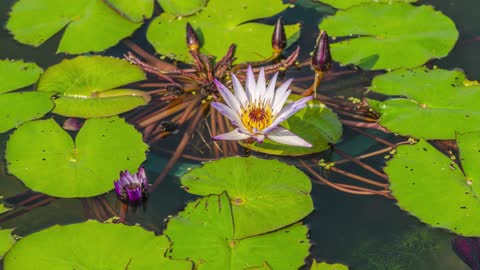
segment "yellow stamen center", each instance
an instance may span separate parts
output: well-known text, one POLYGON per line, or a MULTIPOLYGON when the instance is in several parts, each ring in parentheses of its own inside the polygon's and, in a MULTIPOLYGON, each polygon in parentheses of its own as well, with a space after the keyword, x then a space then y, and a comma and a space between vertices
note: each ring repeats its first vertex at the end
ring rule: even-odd
POLYGON ((242 122, 247 129, 251 132, 255 129, 261 131, 270 125, 272 121, 272 112, 270 106, 263 106, 263 104, 253 104, 242 110, 241 118, 242 122))

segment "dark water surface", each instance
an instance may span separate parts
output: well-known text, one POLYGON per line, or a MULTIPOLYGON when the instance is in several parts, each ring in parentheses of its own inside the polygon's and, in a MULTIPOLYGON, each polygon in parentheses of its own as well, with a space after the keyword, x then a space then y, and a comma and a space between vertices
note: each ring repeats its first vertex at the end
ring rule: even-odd
MULTIPOLYGON (((316 210, 305 220, 310 228, 310 238, 312 242, 311 255, 319 260, 326 260, 330 262, 340 262, 350 265, 351 269, 420 270, 424 269, 455 270, 469 269, 451 251, 450 242, 453 235, 444 230, 431 228, 419 222, 418 219, 399 209, 392 200, 376 197, 366 197, 347 194, 319 185, 314 185, 312 195, 316 210)), ((471 80, 480 80, 480 69, 476 68, 480 60, 480 41, 473 40, 476 36, 480 36, 480 20, 476 19, 475 10, 480 10, 480 0, 426 0, 421 2, 433 5, 454 20, 460 32, 460 38, 455 48, 448 57, 433 63, 446 69, 459 68, 464 69, 471 80)), ((160 231, 164 224, 163 220, 169 215, 173 215, 183 208, 187 201, 196 198, 180 189, 178 177, 171 175, 150 197, 145 208, 129 213, 128 220, 133 223, 139 222, 160 231)), ((38 208, 13 220, 0 224, 2 228, 16 228, 17 235, 26 235, 53 225, 84 221, 82 203, 75 199, 59 199, 46 206, 38 208)), ((55 55, 55 50, 61 35, 57 35, 39 48, 22 45, 14 41, 7 31, 0 29, 0 58, 22 59, 35 62, 44 68, 57 63, 62 59, 71 56, 55 55)), ((288 23, 303 21, 301 43, 303 51, 299 59, 306 59, 313 46, 314 41, 318 33, 317 26, 321 18, 311 10, 297 7, 284 13, 284 20, 288 23)), ((4 160, 0 160, 0 193, 6 197, 14 195, 25 190, 23 184, 14 177, 6 174, 4 160)), ((146 165, 150 179, 154 179, 168 158, 165 154, 152 152, 146 165)), ((360 136, 350 138, 347 134, 340 146, 348 144, 348 148, 358 148, 367 151, 380 147, 360 136)), ((361 89, 362 85, 348 85, 344 87, 340 81, 331 81, 322 86, 322 90, 333 96, 338 93, 328 93, 329 89, 350 91, 349 95, 354 95, 356 90, 361 89)), ((0 21, 5 25, 9 8, 16 1, 4 0, 0 4, 0 21)), ((2 159, 6 140, 9 134, 2 134, 0 138, 0 152, 2 159)), ((124 49, 121 45, 107 51, 108 54, 121 55, 124 49)), ((140 43, 144 42, 142 36, 145 27, 134 34, 140 43)), ((111 193, 109 199, 112 205, 116 207, 116 197, 111 193)), ((380 157, 377 161, 381 165, 384 160, 380 157)), ((286 75, 296 76, 295 72, 286 75)))

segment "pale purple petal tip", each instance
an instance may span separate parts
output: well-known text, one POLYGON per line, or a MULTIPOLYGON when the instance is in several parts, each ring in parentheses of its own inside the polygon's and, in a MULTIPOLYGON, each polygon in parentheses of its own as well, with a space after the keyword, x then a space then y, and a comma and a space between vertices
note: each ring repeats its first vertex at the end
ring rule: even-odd
POLYGON ((290 131, 280 126, 279 126, 266 135, 271 140, 279 143, 288 145, 305 147, 309 148, 313 145, 309 143, 300 137, 296 135, 290 131))
POLYGON ((114 184, 116 193, 118 196, 122 196, 122 189, 123 185, 122 185, 120 180, 116 180, 118 181, 114 181, 114 184))
POLYGON ((246 139, 250 137, 250 135, 240 132, 239 129, 235 129, 231 131, 230 132, 221 134, 214 137, 213 136, 213 140, 242 140, 246 139))

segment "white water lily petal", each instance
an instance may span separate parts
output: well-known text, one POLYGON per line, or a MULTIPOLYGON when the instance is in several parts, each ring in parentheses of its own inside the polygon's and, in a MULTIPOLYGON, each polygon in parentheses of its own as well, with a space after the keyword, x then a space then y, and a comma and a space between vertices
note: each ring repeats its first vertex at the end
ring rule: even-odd
POLYGON ((240 104, 236 97, 231 92, 231 91, 220 82, 218 80, 214 79, 214 82, 218 89, 222 97, 230 108, 234 109, 237 113, 237 114, 241 112, 242 111, 241 108, 240 104))
POLYGON ((242 107, 245 108, 248 104, 248 99, 244 89, 237 77, 236 78, 235 74, 231 73, 232 82, 235 96, 239 101, 242 107))
POLYGON ((303 98, 289 104, 282 109, 278 114, 275 119, 270 126, 265 129, 264 132, 267 133, 272 130, 277 126, 294 114, 305 107, 307 102, 311 100, 314 96, 308 96, 303 98))
POLYGON ((266 90, 265 97, 265 101, 272 107, 273 107, 273 103, 275 90, 276 82, 278 75, 278 73, 275 73, 273 77, 272 77, 266 90))
POLYGON ((283 144, 285 144, 295 146, 308 147, 312 147, 312 145, 290 131, 280 126, 277 127, 277 128, 269 132, 267 136, 270 140, 283 144))
POLYGON ((256 91, 258 95, 258 99, 260 100, 264 100, 265 96, 266 88, 265 74, 263 66, 260 70, 258 77, 258 80, 256 86, 256 91))
POLYGON ((250 102, 255 102, 257 98, 256 97, 256 84, 252 68, 250 67, 252 66, 248 66, 246 76, 246 94, 250 102))
POLYGON ((215 140, 241 140, 246 139, 251 137, 250 135, 240 132, 238 128, 227 133, 221 134, 214 137, 212 138, 215 140))
POLYGON ((229 107, 222 103, 216 102, 212 102, 211 105, 212 106, 219 112, 230 120, 233 124, 237 126, 240 125, 241 121, 240 122, 239 115, 235 112, 229 107))
POLYGON ((290 79, 285 82, 276 90, 272 107, 272 111, 273 115, 276 115, 281 109, 290 94, 290 90, 288 90, 288 88, 293 80, 294 79, 290 79))

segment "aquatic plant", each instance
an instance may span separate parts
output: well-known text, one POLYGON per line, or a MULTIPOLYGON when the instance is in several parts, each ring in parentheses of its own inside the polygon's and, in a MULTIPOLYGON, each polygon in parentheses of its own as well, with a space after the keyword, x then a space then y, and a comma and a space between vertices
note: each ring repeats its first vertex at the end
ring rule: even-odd
POLYGON ((148 195, 148 181, 143 166, 141 166, 136 174, 132 174, 127 170, 121 172, 118 180, 114 181, 115 190, 117 194, 123 201, 127 201, 132 203, 136 203, 140 201, 145 199, 148 195))
POLYGON ((454 238, 452 242, 452 248, 459 258, 473 270, 480 270, 480 243, 478 237, 465 237, 459 236, 454 238))

